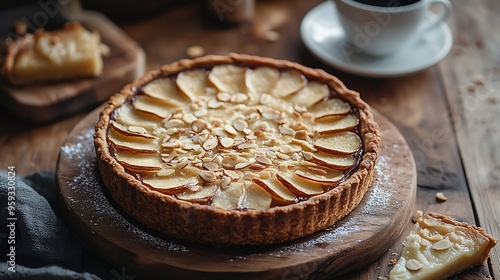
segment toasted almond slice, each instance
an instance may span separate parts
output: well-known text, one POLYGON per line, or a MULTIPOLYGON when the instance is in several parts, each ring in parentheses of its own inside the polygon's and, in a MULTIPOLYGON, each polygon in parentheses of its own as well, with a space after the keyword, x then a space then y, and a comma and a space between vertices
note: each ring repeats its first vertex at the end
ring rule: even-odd
MULTIPOLYGON (((139 137, 147 139, 157 139, 157 137, 148 133, 146 129, 146 133, 141 132, 137 131, 134 131, 128 128, 131 126, 126 126, 117 122, 118 121, 111 121, 110 124, 110 128, 112 128, 118 132, 124 135, 131 136, 139 137)), ((142 128, 145 130, 145 128, 141 127, 142 128)))
POLYGON ((148 186, 160 192, 168 194, 176 194, 186 190, 190 188, 194 185, 198 185, 198 181, 196 177, 184 177, 178 176, 166 177, 162 177, 158 176, 158 177, 147 178, 143 178, 143 183, 148 186))
POLYGON ((210 186, 202 187, 201 189, 197 191, 187 190, 183 193, 177 196, 178 199, 185 200, 197 203, 204 203, 209 201, 215 194, 217 190, 218 189, 216 185, 212 185, 210 186))
POLYGON ((272 176, 271 178, 267 179, 254 179, 253 181, 258 185, 262 187, 267 191, 274 197, 281 201, 291 202, 296 200, 295 199, 298 197, 294 194, 284 186, 281 182, 277 180, 276 176, 272 176))
POLYGON ((271 205, 272 201, 272 197, 270 193, 269 193, 261 187, 254 183, 246 187, 244 199, 241 202, 241 207, 248 209, 261 210, 268 209, 271 205))
POLYGON ((246 75, 246 85, 250 92, 259 93, 270 93, 275 87, 278 80, 280 76, 280 73, 278 69, 271 67, 261 66, 263 67, 258 67, 252 70, 252 69, 247 70, 246 75))
POLYGON ((130 153, 123 151, 119 151, 115 153, 116 160, 124 167, 129 170, 140 172, 148 172, 161 170, 163 167, 160 159, 157 155, 151 154, 146 154, 130 153))
POLYGON ((153 129, 157 127, 158 122, 157 118, 151 117, 151 115, 133 109, 131 105, 127 104, 123 104, 120 108, 117 109, 117 113, 115 119, 118 122, 123 125, 129 126, 131 125, 144 127, 146 129, 153 129))
POLYGON ((351 154, 359 150, 362 146, 361 140, 359 136, 352 132, 339 132, 341 133, 334 134, 327 137, 322 137, 315 140, 314 146, 319 150, 323 151, 327 153, 340 154, 351 154))
POLYGON ((172 108, 176 107, 163 102, 158 102, 154 99, 146 95, 140 95, 135 98, 133 103, 133 107, 137 110, 145 113, 150 114, 160 119, 164 119, 169 115, 172 108))
POLYGON ((237 209, 241 208, 241 202, 244 196, 244 186, 240 183, 231 183, 228 188, 222 189, 213 196, 212 204, 216 207, 227 209, 237 209))
POLYGON ((344 101, 339 98, 333 98, 317 104, 310 110, 316 119, 320 119, 325 117, 343 115, 350 113, 351 108, 350 104, 344 101))
POLYGON ((173 79, 166 77, 164 78, 159 78, 152 81, 143 87, 142 90, 146 95, 153 98, 175 106, 182 106, 190 101, 184 94, 180 93, 178 89, 176 84, 173 79))
POLYGON ((342 116, 336 116, 324 118, 317 122, 314 127, 316 132, 323 135, 330 134, 342 131, 352 130, 354 128, 359 124, 359 120, 357 116, 353 114, 342 116))
POLYGON ((350 168, 356 164, 356 158, 351 155, 338 155, 321 152, 316 153, 312 154, 311 158, 306 160, 316 163, 322 166, 325 166, 329 168, 334 169, 344 170, 350 168))
POLYGON ((232 93, 241 93, 246 92, 245 80, 245 76, 246 68, 234 65, 229 64, 217 65, 212 68, 207 78, 221 91, 232 93))
POLYGON ((201 68, 183 71, 178 74, 176 79, 176 83, 178 87, 187 97, 193 101, 198 99, 199 96, 205 95, 205 90, 208 86, 207 70, 201 68))
POLYGON ((324 190, 321 184, 315 183, 302 178, 301 177, 284 173, 277 173, 276 175, 279 181, 287 188, 298 196, 311 196, 317 194, 323 193, 324 190))
POLYGON ((116 130, 111 125, 107 135, 109 140, 117 149, 126 151, 130 153, 157 153, 157 143, 152 139, 134 136, 126 135, 122 134, 120 131, 116 130))
POLYGON ((292 94, 297 92, 303 88, 307 84, 305 77, 299 71, 291 69, 292 70, 286 70, 281 73, 280 77, 277 82, 276 85, 271 94, 278 97, 284 97, 292 94))
POLYGON ((327 85, 319 82, 313 81, 309 81, 300 91, 293 95, 288 99, 291 103, 296 104, 302 105, 308 107, 320 102, 326 98, 329 94, 327 85))
POLYGON ((324 175, 316 174, 316 173, 300 171, 300 170, 296 172, 295 171, 295 175, 307 180, 318 183, 322 184, 326 184, 329 185, 338 183, 343 177, 343 175, 341 172, 331 171, 324 175))

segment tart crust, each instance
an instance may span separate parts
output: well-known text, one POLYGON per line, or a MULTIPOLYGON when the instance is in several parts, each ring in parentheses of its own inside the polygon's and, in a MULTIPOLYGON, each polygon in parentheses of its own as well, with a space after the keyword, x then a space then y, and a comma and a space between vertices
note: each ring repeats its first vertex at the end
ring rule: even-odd
POLYGON ((103 110, 96 125, 96 131, 94 135, 98 166, 103 180, 113 199, 123 210, 135 219, 150 228, 172 237, 202 243, 217 245, 254 245, 269 244, 293 240, 329 227, 352 211, 360 202, 371 184, 378 154, 379 137, 378 126, 374 120, 369 105, 362 100, 357 92, 347 89, 340 80, 322 70, 309 68, 289 61, 237 54, 225 56, 210 55, 192 60, 185 59, 159 68, 126 86, 118 93, 112 96, 103 110), (306 78, 324 83, 336 92, 343 99, 357 108, 360 122, 359 131, 363 144, 363 153, 357 170, 348 178, 333 189, 300 202, 261 210, 227 210, 177 199, 153 190, 128 173, 122 165, 111 155, 106 138, 112 114, 119 107, 131 96, 135 94, 136 89, 158 77, 171 75, 193 68, 207 68, 219 64, 229 64, 244 65, 249 67, 268 66, 280 69, 295 69, 302 73, 306 78))

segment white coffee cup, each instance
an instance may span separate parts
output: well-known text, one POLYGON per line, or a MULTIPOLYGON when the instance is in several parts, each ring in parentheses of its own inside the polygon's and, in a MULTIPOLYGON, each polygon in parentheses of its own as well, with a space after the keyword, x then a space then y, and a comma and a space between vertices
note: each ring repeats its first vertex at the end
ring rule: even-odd
POLYGON ((422 34, 431 30, 447 19, 451 11, 451 3, 447 0, 420 0, 412 4, 397 6, 399 0, 392 0, 393 4, 386 7, 377 6, 361 3, 354 0, 332 0, 336 5, 339 20, 345 32, 346 41, 359 52, 377 56, 382 56, 392 54, 422 34), (443 6, 435 16, 429 18, 426 14, 430 12, 430 8, 436 5, 443 6))

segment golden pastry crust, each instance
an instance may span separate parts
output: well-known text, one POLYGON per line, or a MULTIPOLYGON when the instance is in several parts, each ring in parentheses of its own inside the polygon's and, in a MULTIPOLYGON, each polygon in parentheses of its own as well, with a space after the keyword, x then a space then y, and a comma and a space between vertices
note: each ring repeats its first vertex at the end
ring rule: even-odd
POLYGON ((217 245, 252 245, 276 243, 296 239, 313 233, 332 225, 352 211, 360 202, 371 183, 378 154, 379 137, 378 126, 374 120, 369 105, 362 101, 358 93, 347 89, 344 84, 335 77, 321 70, 309 68, 292 62, 239 54, 231 54, 227 56, 210 55, 192 60, 183 60, 163 66, 128 85, 120 92, 111 97, 107 105, 103 110, 97 123, 94 137, 98 165, 105 185, 118 205, 135 219, 149 227, 176 238, 217 245), (184 70, 196 68, 208 68, 219 64, 233 64, 251 67, 262 66, 270 66, 279 69, 295 69, 302 73, 306 78, 325 83, 343 99, 356 107, 359 113, 360 129, 363 145, 363 153, 358 169, 350 177, 333 189, 298 203, 261 210, 226 210, 211 206, 188 202, 151 190, 133 176, 126 172, 125 168, 111 155, 106 138, 112 114, 119 107, 141 86, 158 77, 176 74, 184 70))

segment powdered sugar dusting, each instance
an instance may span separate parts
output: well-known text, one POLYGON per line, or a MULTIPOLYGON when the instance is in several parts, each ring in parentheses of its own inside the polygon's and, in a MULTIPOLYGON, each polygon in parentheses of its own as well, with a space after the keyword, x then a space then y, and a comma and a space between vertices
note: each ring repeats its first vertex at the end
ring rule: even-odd
POLYGON ((74 170, 78 170, 78 174, 71 180, 67 182, 67 186, 72 190, 68 194, 67 200, 73 204, 72 207, 80 207, 80 209, 76 209, 85 220, 90 222, 89 226, 93 232, 110 228, 124 234, 128 233, 156 248, 173 252, 187 252, 190 250, 185 246, 153 235, 134 225, 120 214, 108 200, 101 187, 101 183, 96 175, 98 171, 95 159, 95 152, 93 144, 93 137, 94 129, 88 129, 83 131, 76 137, 77 143, 64 145, 61 149, 61 156, 68 160, 70 164, 74 165, 74 170), (84 201, 80 201, 83 197, 84 201))

